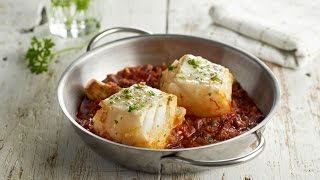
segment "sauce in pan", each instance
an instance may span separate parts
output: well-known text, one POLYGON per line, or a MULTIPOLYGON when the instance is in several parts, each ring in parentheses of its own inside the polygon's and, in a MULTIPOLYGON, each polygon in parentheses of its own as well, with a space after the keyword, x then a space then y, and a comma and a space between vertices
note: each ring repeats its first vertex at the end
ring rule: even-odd
MULTIPOLYGON (((166 148, 170 149, 202 146, 218 142, 232 138, 241 134, 249 130, 254 127, 265 118, 262 113, 242 88, 238 82, 234 82, 232 89, 232 109, 229 113, 214 117, 206 118, 202 118, 194 116, 186 116, 184 123, 183 123, 172 130, 171 134, 167 140, 167 144, 166 148)), ((146 82, 147 85, 155 88, 159 88, 159 80, 162 71, 166 69, 166 65, 162 65, 154 66, 148 64, 125 68, 116 74, 108 74, 106 79, 102 82, 113 82, 122 88, 127 87, 140 82, 146 82)), ((85 128, 94 133, 92 126, 92 119, 99 108, 100 110, 99 100, 94 101, 85 96, 79 106, 77 116, 77 122, 85 128)), ((108 139, 108 135, 103 137, 108 139)))

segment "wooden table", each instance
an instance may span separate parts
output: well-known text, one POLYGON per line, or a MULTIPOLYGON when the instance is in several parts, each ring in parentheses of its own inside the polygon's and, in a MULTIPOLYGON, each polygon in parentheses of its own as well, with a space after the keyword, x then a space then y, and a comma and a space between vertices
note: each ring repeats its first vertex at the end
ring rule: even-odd
MULTIPOLYGON (((173 175, 155 175, 129 170, 119 165, 102 159, 87 147, 76 134, 58 106, 56 95, 57 83, 61 74, 65 67, 84 51, 66 53, 53 62, 48 73, 40 75, 31 74, 27 68, 24 59, 24 54, 29 44, 30 38, 34 35, 41 37, 48 35, 47 25, 37 26, 40 19, 39 12, 42 0, 23 1, 19 0, 1 0, 0 5, 0 18, 1 22, 0 31, 0 94, 1 98, 0 109, 0 179, 144 179, 285 179, 320 179, 320 58, 297 71, 282 68, 274 65, 269 65, 279 81, 282 89, 282 98, 281 106, 272 120, 267 126, 265 133, 267 144, 265 151, 257 158, 247 163, 237 166, 196 173, 173 175), (34 25, 34 31, 27 30, 34 25)), ((211 20, 208 15, 211 0, 166 0, 159 0, 155 1, 143 0, 130 1, 126 0, 107 0, 102 27, 127 26, 144 28, 157 33, 177 33, 203 36, 211 27, 211 20)), ((55 38, 59 48, 71 45, 73 41, 55 38)))

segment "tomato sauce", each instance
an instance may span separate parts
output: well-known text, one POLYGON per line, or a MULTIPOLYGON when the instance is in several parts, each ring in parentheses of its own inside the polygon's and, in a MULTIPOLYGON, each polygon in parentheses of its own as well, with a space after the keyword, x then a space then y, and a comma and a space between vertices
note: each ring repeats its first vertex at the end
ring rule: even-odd
MULTIPOLYGON (((232 109, 229 113, 219 116, 207 118, 203 118, 187 115, 185 120, 183 123, 172 130, 171 134, 167 140, 167 144, 166 148, 170 149, 202 146, 226 140, 239 135, 255 127, 258 123, 262 121, 264 117, 262 113, 242 88, 238 82, 234 82, 232 89, 232 109)), ((159 79, 162 71, 166 69, 166 65, 162 65, 154 66, 148 64, 125 68, 116 74, 109 74, 103 82, 113 82, 123 88, 140 82, 144 82, 148 85, 155 88, 159 88, 159 79)), ((84 98, 79 106, 77 114, 77 121, 80 125, 94 133, 93 129, 91 128, 92 124, 92 119, 96 112, 96 111, 100 109, 99 102, 91 100, 87 97, 84 98)))

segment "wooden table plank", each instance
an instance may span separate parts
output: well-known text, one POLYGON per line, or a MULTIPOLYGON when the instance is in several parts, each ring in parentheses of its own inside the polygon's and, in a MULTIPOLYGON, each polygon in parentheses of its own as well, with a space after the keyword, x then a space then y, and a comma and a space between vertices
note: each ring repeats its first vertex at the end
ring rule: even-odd
MULTIPOLYGON (((313 62, 303 69, 296 71, 281 68, 274 65, 269 65, 279 80, 282 90, 282 103, 273 120, 268 123, 264 136, 267 140, 266 150, 257 158, 247 163, 233 167, 217 169, 203 172, 178 175, 153 175, 129 170, 109 161, 102 159, 87 147, 74 132, 58 106, 56 98, 56 86, 63 69, 77 56, 84 52, 71 52, 62 56, 53 65, 47 74, 35 76, 26 69, 23 56, 32 35, 47 35, 46 27, 38 28, 34 33, 22 34, 17 31, 7 31, 9 27, 0 27, 0 94, 2 98, 0 105, 0 173, 0 179, 155 179, 159 178, 164 179, 317 179, 320 175, 320 72, 318 68, 320 64, 320 58, 313 62)), ((181 33, 202 36, 206 36, 210 31, 211 18, 207 15, 211 0, 193 0, 185 1, 181 0, 155 1, 140 0, 134 1, 114 0, 105 0, 105 19, 102 23, 102 27, 127 26, 142 27, 157 33, 163 33, 167 29, 169 33, 181 33)), ((77 42, 68 43, 57 38, 58 47, 68 46, 77 42)), ((0 2, 0 13, 6 12, 1 5, 6 3, 0 2)), ((18 30, 26 24, 23 23, 15 26, 18 30)), ((29 10, 26 6, 25 11, 29 10)))
POLYGON ((123 0, 113 1, 115 0, 103 0, 105 9, 104 19, 102 23, 102 27, 107 28, 120 26, 140 28, 148 30, 155 33, 164 33, 166 28, 166 10, 167 6, 166 1, 154 1, 151 3, 150 1, 142 0, 129 1, 123 0))
MULTIPOLYGON (((59 108, 56 96, 56 90, 58 81, 65 67, 84 51, 72 52, 65 54, 52 64, 48 73, 40 75, 34 75, 29 72, 24 61, 24 54, 30 39, 34 35, 39 35, 44 36, 48 35, 46 27, 37 28, 34 33, 22 34, 17 31, 10 32, 4 30, 0 32, 0 85, 1 89, 0 93, 1 97, 0 110, 1 117, 0 122, 0 179, 157 179, 159 175, 152 175, 129 170, 117 164, 103 159, 86 146, 74 131, 59 108)), ((166 17, 166 1, 158 1, 151 3, 146 0, 139 0, 135 1, 104 1, 106 7, 104 13, 105 19, 102 23, 102 28, 109 28, 115 26, 127 26, 144 27, 155 32, 165 32, 166 17)), ((63 39, 55 38, 58 47, 61 48, 76 44, 63 39)))
POLYGON ((29 1, 13 0, 2 0, 0 3, 0 23, 1 21, 0 31, 16 31, 21 32, 29 29, 35 26, 40 23, 41 17, 40 15, 43 7, 46 0, 33 0, 29 1), (22 8, 17 8, 17 7, 21 7, 22 8))
MULTIPOLYGON (((267 141, 267 146, 264 152, 257 158, 243 165, 187 175, 163 176, 164 179, 198 178, 201 179, 289 179, 316 179, 320 177, 320 155, 319 151, 320 147, 320 87, 320 73, 319 69, 320 61, 320 57, 317 60, 312 62, 305 67, 296 71, 288 69, 284 69, 275 65, 268 64, 275 74, 279 81, 282 91, 282 103, 274 118, 268 123, 264 135, 267 141)), ((210 30, 212 21, 208 15, 208 11, 210 7, 210 0, 201 0, 203 1, 192 0, 187 3, 181 0, 170 1, 169 20, 169 33, 180 33, 206 37, 210 34, 210 30)))

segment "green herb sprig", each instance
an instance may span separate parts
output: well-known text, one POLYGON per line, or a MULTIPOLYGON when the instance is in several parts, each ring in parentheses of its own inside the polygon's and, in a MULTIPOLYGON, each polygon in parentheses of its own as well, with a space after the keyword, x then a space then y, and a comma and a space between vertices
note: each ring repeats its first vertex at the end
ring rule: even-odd
POLYGON ((56 7, 60 6, 61 7, 70 7, 73 3, 75 6, 77 11, 86 10, 89 8, 90 2, 92 0, 51 0, 52 5, 56 7))
POLYGON ((27 66, 31 71, 33 73, 39 74, 48 71, 49 61, 53 58, 54 54, 52 53, 52 49, 55 45, 53 41, 50 39, 44 38, 41 43, 36 37, 33 37, 31 41, 31 46, 28 50, 26 54, 27 66))
POLYGON ((25 55, 25 58, 27 62, 27 66, 30 70, 32 73, 39 74, 43 73, 48 71, 48 68, 51 61, 58 55, 67 51, 69 51, 83 48, 87 43, 78 46, 66 48, 59 51, 53 52, 53 47, 54 49, 55 44, 52 39, 48 38, 44 38, 41 40, 34 36, 31 40, 30 46, 27 51, 25 55))

